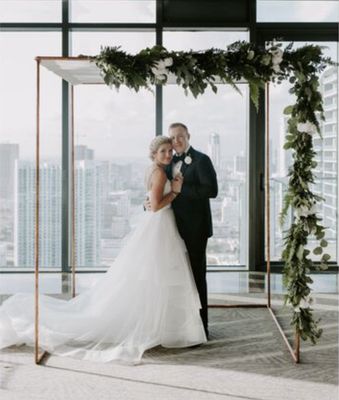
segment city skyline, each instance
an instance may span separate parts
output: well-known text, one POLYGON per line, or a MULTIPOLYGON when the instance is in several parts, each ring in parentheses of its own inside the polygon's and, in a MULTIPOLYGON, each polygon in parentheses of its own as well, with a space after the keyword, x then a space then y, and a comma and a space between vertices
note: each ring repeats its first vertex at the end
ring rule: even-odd
MULTIPOLYGON (((146 192, 142 175, 150 161, 145 159, 142 169, 132 162, 122 165, 110 160, 97 160, 93 149, 81 145, 75 147, 76 197, 76 264, 80 266, 93 267, 107 267, 113 262, 125 239, 134 227, 143 212, 142 205, 146 192)), ((243 229, 240 214, 245 214, 245 193, 240 193, 240 187, 245 187, 244 155, 238 154, 244 161, 240 164, 231 159, 220 158, 220 136, 214 132, 206 146, 206 153, 210 152, 212 162, 220 165, 216 167, 218 172, 220 189, 218 198, 211 200, 215 229, 214 237, 210 241, 208 252, 209 261, 213 264, 234 264, 245 263, 246 258, 245 246, 241 251, 238 237, 243 229), (225 185, 224 180, 228 177, 230 182, 225 185), (237 170, 237 165, 241 165, 241 170, 237 170)), ((3 219, 0 244, 0 259, 4 266, 30 267, 34 266, 35 168, 35 162, 12 157, 13 162, 6 170, 13 170, 15 189, 11 199, 12 211, 0 207, 0 215, 3 219)), ((40 239, 42 243, 40 251, 41 266, 56 267, 61 264, 61 165, 51 162, 41 162, 40 168, 41 180, 41 221, 40 239)), ((11 149, 14 155, 19 149, 18 145, 13 144, 11 149)), ((3 146, 8 151, 10 145, 0 143, 0 152, 3 146)))

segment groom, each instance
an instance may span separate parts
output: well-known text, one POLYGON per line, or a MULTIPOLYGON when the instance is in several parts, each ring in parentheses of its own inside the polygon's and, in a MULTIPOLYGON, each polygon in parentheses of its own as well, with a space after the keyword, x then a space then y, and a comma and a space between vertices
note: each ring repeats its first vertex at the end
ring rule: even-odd
POLYGON ((167 175, 170 180, 174 179, 177 174, 181 173, 184 177, 182 189, 180 193, 172 203, 172 207, 174 212, 177 225, 179 232, 186 245, 194 277, 199 294, 202 307, 200 311, 206 334, 208 338, 207 282, 206 281, 206 250, 208 238, 212 236, 212 222, 209 198, 216 198, 218 191, 216 173, 211 161, 208 156, 194 149, 189 142, 190 138, 190 134, 187 127, 182 123, 172 123, 169 127, 168 134, 172 141, 173 147, 176 153, 173 158, 171 165, 168 166, 166 170, 167 175))

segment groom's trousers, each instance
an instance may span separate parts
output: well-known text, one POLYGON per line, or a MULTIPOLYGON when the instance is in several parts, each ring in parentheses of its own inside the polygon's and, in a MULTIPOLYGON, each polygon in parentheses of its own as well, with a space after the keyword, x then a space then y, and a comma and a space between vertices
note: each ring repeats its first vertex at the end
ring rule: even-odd
POLYGON ((207 337, 208 335, 208 306, 207 293, 206 270, 206 256, 207 238, 184 238, 188 253, 194 277, 199 295, 202 308, 200 309, 200 313, 201 317, 205 330, 207 337))

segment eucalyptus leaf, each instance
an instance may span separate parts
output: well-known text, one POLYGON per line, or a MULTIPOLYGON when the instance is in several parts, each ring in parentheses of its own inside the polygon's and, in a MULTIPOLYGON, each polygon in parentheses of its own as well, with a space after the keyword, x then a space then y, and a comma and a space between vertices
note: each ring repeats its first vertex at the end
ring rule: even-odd
POLYGON ((322 254, 323 250, 322 247, 317 247, 313 249, 313 253, 316 255, 318 255, 322 254))

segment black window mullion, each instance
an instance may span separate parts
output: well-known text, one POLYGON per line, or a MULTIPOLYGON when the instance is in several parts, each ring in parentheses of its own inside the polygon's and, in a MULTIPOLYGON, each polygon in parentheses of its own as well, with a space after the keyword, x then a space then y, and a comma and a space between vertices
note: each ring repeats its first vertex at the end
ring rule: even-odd
MULTIPOLYGON (((155 117, 156 119, 155 123, 156 127, 156 135, 163 135, 163 89, 161 85, 156 85, 156 94, 155 99, 156 113, 155 117)), ((156 45, 163 45, 163 8, 162 1, 157 1, 156 6, 156 45)))

